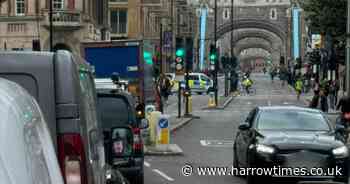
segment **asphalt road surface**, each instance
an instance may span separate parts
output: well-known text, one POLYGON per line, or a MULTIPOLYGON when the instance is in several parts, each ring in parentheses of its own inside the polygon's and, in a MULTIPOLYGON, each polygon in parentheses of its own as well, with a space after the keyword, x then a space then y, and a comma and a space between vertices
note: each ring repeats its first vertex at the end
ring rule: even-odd
MULTIPOLYGON (((192 120, 192 122, 174 133, 171 138, 171 142, 179 145, 184 150, 184 155, 180 156, 149 156, 145 157, 145 184, 168 184, 172 183, 177 184, 241 184, 245 183, 245 179, 233 176, 197 176, 196 167, 210 166, 211 167, 220 167, 222 166, 231 168, 233 161, 233 150, 232 145, 239 123, 244 120, 250 110, 256 106, 293 105, 304 106, 303 102, 297 100, 294 92, 286 86, 282 88, 279 81, 271 82, 268 75, 259 74, 251 75, 258 93, 253 96, 242 96, 236 97, 228 107, 224 110, 197 110, 193 113, 201 118, 192 120), (191 165, 194 169, 193 175, 189 176, 182 175, 182 168, 187 164, 191 165)), ((204 102, 207 98, 204 96, 200 100, 204 102)))

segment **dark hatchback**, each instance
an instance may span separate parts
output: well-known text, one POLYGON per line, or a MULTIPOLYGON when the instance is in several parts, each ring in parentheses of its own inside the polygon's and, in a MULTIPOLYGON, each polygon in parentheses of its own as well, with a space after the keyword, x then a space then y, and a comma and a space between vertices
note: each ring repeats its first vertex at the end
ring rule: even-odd
MULTIPOLYGON (((348 178, 348 164, 349 156, 348 149, 337 135, 337 131, 343 131, 341 127, 333 128, 329 121, 321 111, 305 108, 290 106, 258 107, 252 110, 245 121, 239 125, 239 130, 236 136, 234 147, 234 167, 237 168, 247 167, 252 168, 304 168, 305 172, 300 172, 296 174, 285 171, 276 174, 272 177, 264 177, 262 178, 270 180, 299 181, 309 180, 316 181, 322 181, 326 180, 347 182, 348 178), (324 172, 324 176, 316 175, 311 175, 310 168, 322 168, 324 172), (326 173, 328 168, 341 168, 341 174, 340 176, 335 173, 326 173)), ((261 183, 257 180, 263 179, 256 174, 247 176, 247 183, 261 183)))
POLYGON ((97 108, 100 120, 101 120, 105 139, 106 160, 113 168, 117 169, 133 183, 142 184, 144 181, 144 174, 143 170, 144 160, 143 142, 141 136, 141 131, 140 122, 136 116, 135 103, 131 95, 121 92, 116 92, 112 90, 98 89, 97 92, 98 97, 97 104, 97 108))

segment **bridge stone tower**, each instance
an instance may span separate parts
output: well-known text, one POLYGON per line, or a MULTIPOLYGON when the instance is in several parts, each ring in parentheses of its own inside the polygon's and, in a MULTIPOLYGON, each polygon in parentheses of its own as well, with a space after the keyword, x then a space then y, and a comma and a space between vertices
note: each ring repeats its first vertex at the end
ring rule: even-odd
MULTIPOLYGON (((234 0, 234 4, 233 25, 231 22, 231 0, 217 0, 218 4, 217 23, 217 37, 221 55, 224 53, 230 54, 231 40, 234 45, 234 53, 242 61, 271 58, 273 63, 278 64, 281 56, 288 58, 289 56, 290 44, 290 16, 291 0, 234 0), (257 54, 255 58, 251 53, 255 53, 262 50, 269 54, 257 54), (231 31, 233 31, 233 36, 231 39, 231 31)), ((212 9, 208 21, 208 29, 207 36, 212 42, 214 39, 214 12, 212 9)), ((213 9, 214 7, 214 0, 210 0, 209 3, 209 7, 213 9)))

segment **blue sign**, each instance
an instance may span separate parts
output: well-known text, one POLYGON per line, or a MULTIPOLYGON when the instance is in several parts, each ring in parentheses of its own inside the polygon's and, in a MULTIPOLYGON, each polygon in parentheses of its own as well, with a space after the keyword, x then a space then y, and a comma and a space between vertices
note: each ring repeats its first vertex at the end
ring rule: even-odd
POLYGON ((171 31, 168 31, 164 32, 164 46, 166 49, 170 49, 172 45, 172 33, 171 31))
POLYGON ((298 8, 294 8, 292 9, 293 17, 293 58, 296 59, 300 57, 300 9, 298 8))
POLYGON ((162 118, 158 121, 160 122, 158 123, 160 128, 168 128, 169 124, 168 119, 164 118, 162 118))
POLYGON ((205 43, 206 29, 207 13, 207 9, 205 8, 201 8, 200 26, 200 57, 200 69, 201 71, 204 69, 204 65, 205 47, 205 43))

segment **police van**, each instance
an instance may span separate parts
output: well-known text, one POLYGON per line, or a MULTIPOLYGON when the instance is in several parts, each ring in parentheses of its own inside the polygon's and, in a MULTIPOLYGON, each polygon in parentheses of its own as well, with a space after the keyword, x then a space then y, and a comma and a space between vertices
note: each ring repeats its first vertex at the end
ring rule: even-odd
MULTIPOLYGON (((191 90, 191 92, 199 94, 208 93, 208 90, 213 87, 213 80, 209 77, 203 73, 189 73, 189 86, 191 90)), ((182 76, 177 76, 176 75, 175 80, 177 80, 182 88, 185 88, 185 78, 182 74, 182 76)), ((175 87, 177 87, 176 84, 175 87)))

